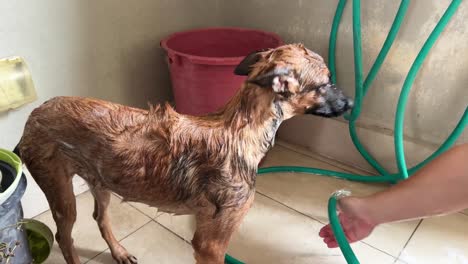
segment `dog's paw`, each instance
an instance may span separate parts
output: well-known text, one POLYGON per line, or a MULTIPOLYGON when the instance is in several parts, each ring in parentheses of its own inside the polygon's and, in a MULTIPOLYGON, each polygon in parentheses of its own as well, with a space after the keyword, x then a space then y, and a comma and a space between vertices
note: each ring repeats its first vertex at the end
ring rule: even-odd
POLYGON ((117 255, 113 255, 113 257, 118 264, 137 264, 138 262, 137 258, 136 257, 132 255, 127 252, 117 255))

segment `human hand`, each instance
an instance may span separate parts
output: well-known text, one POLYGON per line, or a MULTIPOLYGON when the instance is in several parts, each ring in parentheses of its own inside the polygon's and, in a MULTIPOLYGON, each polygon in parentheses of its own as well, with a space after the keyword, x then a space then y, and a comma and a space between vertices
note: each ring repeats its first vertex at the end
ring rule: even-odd
MULTIPOLYGON (((337 206, 339 215, 339 219, 347 239, 349 243, 359 241, 369 236, 375 228, 376 224, 374 224, 368 219, 368 215, 362 200, 355 197, 343 197, 338 202, 337 206)), ((332 230, 330 224, 328 224, 319 231, 319 236, 323 238, 324 243, 330 248, 334 248, 339 247, 332 230)))

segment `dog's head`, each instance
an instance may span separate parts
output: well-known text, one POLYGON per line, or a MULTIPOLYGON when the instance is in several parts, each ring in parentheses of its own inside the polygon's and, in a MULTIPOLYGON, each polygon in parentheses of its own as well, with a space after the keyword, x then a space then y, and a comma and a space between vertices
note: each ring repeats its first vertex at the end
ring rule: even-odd
POLYGON ((326 117, 335 117, 340 115, 352 108, 353 104, 353 100, 346 96, 341 89, 337 88, 331 81, 330 76, 330 72, 322 57, 306 48, 301 44, 291 44, 268 50, 255 52, 249 55, 239 64, 235 70, 235 74, 248 76, 247 82, 264 89, 271 89, 275 96, 275 100, 281 102, 284 114, 290 117, 299 114, 311 114, 326 117))

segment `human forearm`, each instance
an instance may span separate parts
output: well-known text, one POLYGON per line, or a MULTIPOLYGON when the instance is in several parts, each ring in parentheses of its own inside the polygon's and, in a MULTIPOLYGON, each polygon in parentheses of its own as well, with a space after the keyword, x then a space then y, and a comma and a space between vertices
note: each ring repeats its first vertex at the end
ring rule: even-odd
POLYGON ((367 208, 369 220, 377 224, 417 218, 420 218, 459 211, 468 208, 468 143, 452 148, 428 164, 407 180, 399 183, 385 191, 366 197, 362 198, 362 202, 367 208))

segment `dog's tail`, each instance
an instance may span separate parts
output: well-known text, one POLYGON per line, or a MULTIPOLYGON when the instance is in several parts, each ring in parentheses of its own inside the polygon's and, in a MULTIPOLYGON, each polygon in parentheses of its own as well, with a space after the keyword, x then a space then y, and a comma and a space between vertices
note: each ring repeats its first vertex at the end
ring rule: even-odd
POLYGON ((18 143, 15 147, 13 151, 13 153, 14 153, 19 157, 21 158, 21 154, 19 148, 19 144, 21 143, 18 143))

